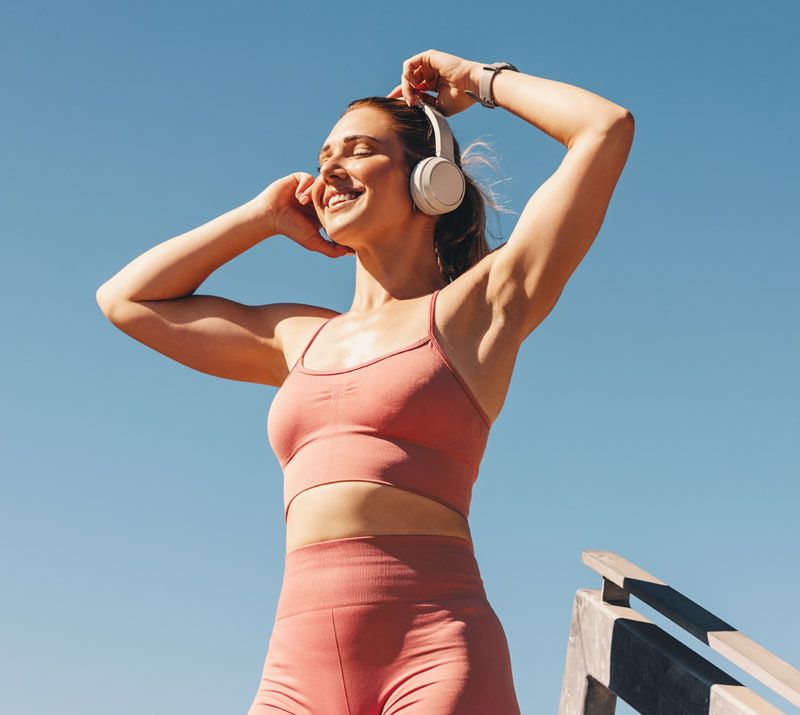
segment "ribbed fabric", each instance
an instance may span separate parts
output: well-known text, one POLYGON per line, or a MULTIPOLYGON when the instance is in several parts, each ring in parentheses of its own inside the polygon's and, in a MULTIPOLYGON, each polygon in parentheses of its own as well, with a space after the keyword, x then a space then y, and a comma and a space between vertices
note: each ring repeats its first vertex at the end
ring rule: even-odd
POLYGON ((391 485, 437 500, 467 517, 473 488, 487 443, 491 422, 461 376, 456 371, 433 333, 437 289, 430 297, 427 335, 405 347, 344 370, 320 371, 304 367, 303 359, 312 342, 332 318, 321 323, 272 401, 267 420, 268 439, 283 470, 285 519, 294 496, 314 486, 343 481, 365 481, 391 485))
POLYGON ((487 598, 481 576, 470 542, 451 535, 389 534, 333 539, 297 547, 286 554, 285 574, 261 678, 248 715, 445 715, 520 715, 507 638, 502 624, 487 598))
POLYGON ((389 602, 419 601, 428 602, 452 599, 486 599, 483 580, 470 542, 457 536, 418 534, 384 534, 341 538, 308 544, 289 551, 285 557, 285 572, 276 615, 278 619, 309 610, 389 602))

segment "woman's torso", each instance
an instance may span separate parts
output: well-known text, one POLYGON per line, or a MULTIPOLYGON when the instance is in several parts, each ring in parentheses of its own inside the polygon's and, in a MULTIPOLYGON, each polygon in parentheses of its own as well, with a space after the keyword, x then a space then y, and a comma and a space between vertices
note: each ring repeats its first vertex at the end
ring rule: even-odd
MULTIPOLYGON (((462 514, 446 505, 423 495, 385 484, 355 481, 341 481, 314 486, 296 495, 289 508, 286 524, 286 551, 311 543, 355 536, 389 534, 438 534, 460 537, 472 544, 468 521, 462 514)), ((480 408, 492 422, 496 419, 506 395, 519 345, 492 306, 470 306, 463 286, 452 284, 440 290, 433 320, 433 329, 437 340, 455 370, 471 391, 480 408)), ((311 371, 345 370, 408 345, 425 333, 427 322, 426 304, 431 296, 422 296, 395 307, 391 314, 370 320, 369 324, 346 323, 346 316, 337 317, 308 346, 301 363, 311 371), (395 331, 386 328, 393 325, 398 326, 395 331)), ((326 319, 297 318, 288 329, 284 341, 288 365, 295 365, 312 335, 326 319)), ((390 371, 392 356, 386 358, 384 367, 390 371)))

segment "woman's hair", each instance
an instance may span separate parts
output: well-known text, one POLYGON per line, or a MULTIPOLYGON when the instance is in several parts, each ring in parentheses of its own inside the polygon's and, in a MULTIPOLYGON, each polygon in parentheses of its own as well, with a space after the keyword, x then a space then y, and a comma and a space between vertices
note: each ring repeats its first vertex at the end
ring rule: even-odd
MULTIPOLYGON (((465 178, 465 195, 460 205, 454 210, 438 217, 434 233, 434 249, 440 269, 448 284, 493 251, 486 239, 486 222, 485 203, 496 211, 505 211, 489 188, 484 188, 464 168, 479 163, 488 165, 497 172, 494 163, 482 156, 473 154, 477 146, 489 146, 486 142, 479 140, 472 142, 462 154, 454 136, 453 143, 455 164, 460 167, 465 178)), ((396 136, 402 146, 409 177, 412 169, 422 159, 435 155, 435 137, 432 125, 424 110, 418 106, 409 107, 405 101, 379 96, 370 96, 350 102, 342 116, 357 108, 370 107, 380 111, 389 117, 396 136)))

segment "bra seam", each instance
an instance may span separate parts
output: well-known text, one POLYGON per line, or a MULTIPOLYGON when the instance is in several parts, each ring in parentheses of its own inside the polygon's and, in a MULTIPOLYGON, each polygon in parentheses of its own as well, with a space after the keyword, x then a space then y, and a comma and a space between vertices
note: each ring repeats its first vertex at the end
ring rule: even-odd
POLYGON ((298 371, 305 374, 318 375, 336 375, 354 371, 371 365, 386 358, 420 347, 430 340, 430 336, 426 335, 412 343, 370 360, 351 367, 338 370, 316 370, 308 368, 301 363, 302 357, 295 363, 298 371))
POLYGON ((447 356, 443 348, 434 333, 435 303, 439 288, 432 295, 429 304, 429 314, 427 335, 406 346, 377 357, 371 360, 352 367, 341 370, 327 371, 316 371, 310 368, 306 368, 302 363, 303 357, 324 325, 337 316, 330 318, 319 327, 294 365, 279 389, 285 385, 289 378, 295 371, 312 376, 331 376, 345 374, 367 367, 385 359, 420 347, 429 342, 434 348, 441 361, 453 376, 463 392, 468 398, 484 424, 490 431, 492 427, 492 423, 470 388, 447 356))
POLYGON ((441 289, 436 289, 431 295, 429 302, 427 335, 407 346, 352 367, 341 370, 330 371, 326 370, 320 371, 305 367, 303 363, 304 357, 308 350, 324 327, 336 317, 340 317, 342 313, 332 316, 321 323, 315 331, 289 372, 288 376, 297 369, 307 374, 330 375, 349 372, 402 352, 421 346, 429 339, 435 340, 433 329, 434 308, 437 295, 441 289))
MULTIPOLYGON (((294 450, 287 460, 282 466, 284 470, 298 453, 311 444, 317 442, 323 441, 344 435, 349 435, 356 434, 380 439, 391 442, 396 441, 407 442, 407 443, 430 448, 430 446, 421 441, 414 440, 400 437, 393 437, 382 434, 373 434, 351 430, 344 431, 337 429, 334 433, 317 437, 311 440, 308 440, 294 450)), ((467 460, 456 453, 448 451, 445 453, 453 459, 462 463, 468 467, 473 473, 473 483, 478 477, 480 465, 477 467, 467 460)))

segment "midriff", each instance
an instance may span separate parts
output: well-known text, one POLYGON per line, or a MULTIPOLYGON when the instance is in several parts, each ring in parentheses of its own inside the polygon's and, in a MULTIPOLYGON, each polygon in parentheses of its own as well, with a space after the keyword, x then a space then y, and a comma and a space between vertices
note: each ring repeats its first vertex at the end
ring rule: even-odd
POLYGON ((472 544, 468 522, 460 513, 442 503, 419 494, 388 485, 370 482, 344 481, 316 486, 298 494, 290 504, 286 526, 286 551, 308 544, 347 537, 388 534, 424 534, 457 536, 472 544))

